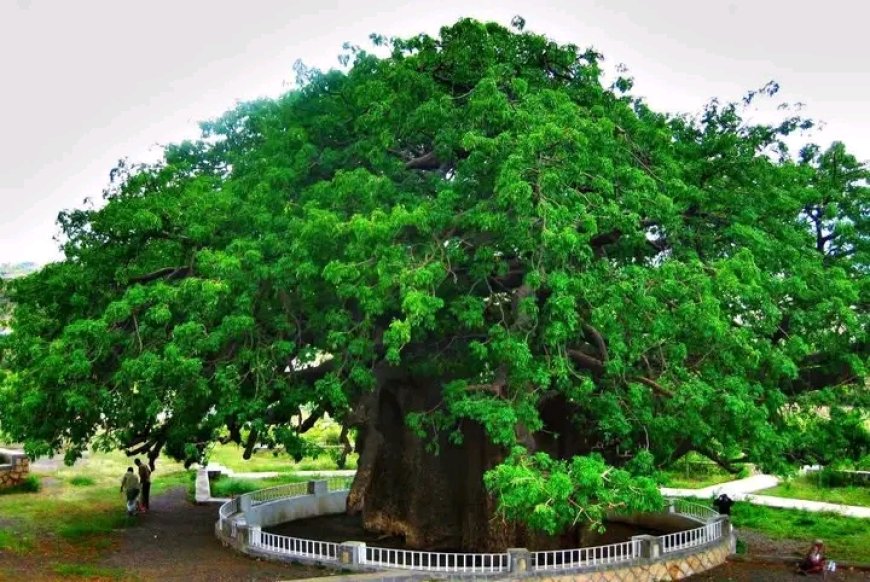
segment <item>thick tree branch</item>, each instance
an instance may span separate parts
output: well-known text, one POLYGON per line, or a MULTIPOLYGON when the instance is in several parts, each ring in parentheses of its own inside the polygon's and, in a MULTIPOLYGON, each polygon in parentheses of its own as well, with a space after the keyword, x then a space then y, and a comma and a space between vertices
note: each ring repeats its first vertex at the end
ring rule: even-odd
POLYGON ((254 428, 252 428, 249 434, 245 447, 243 454, 243 459, 247 460, 251 458, 253 451, 255 445, 258 437, 258 431, 254 428))
POLYGON ((129 278, 130 282, 144 283, 159 279, 171 280, 188 276, 192 273, 192 267, 188 266, 178 266, 176 267, 168 267, 157 270, 150 273, 129 278))
POLYGON ((584 331, 594 344, 599 354, 602 364, 606 365, 609 360, 609 354, 604 340, 600 332, 596 328, 589 324, 583 322, 582 327, 584 331))
POLYGON ((659 384, 653 380, 642 376, 632 377, 633 380, 641 383, 653 389, 653 391, 662 396, 672 397, 675 395, 671 391, 663 387, 659 384))
POLYGON ((590 371, 597 375, 603 375, 605 368, 602 361, 576 349, 568 349, 567 352, 574 362, 582 368, 590 371))
POLYGON ((126 450, 125 452, 126 456, 131 457, 140 455, 149 452, 152 448, 156 442, 150 440, 135 448, 126 450))
POLYGON ((434 170, 441 167, 442 163, 437 157, 434 151, 430 151, 423 155, 412 159, 405 163, 405 170, 434 170))
POLYGON ((697 451, 705 457, 711 460, 724 470, 732 474, 738 473, 741 469, 734 466, 731 461, 722 457, 710 448, 702 448, 697 451))
POLYGON ((325 411, 321 408, 317 407, 310 416, 305 419, 305 421, 301 422, 297 428, 297 434, 302 434, 310 430, 323 415, 325 411))

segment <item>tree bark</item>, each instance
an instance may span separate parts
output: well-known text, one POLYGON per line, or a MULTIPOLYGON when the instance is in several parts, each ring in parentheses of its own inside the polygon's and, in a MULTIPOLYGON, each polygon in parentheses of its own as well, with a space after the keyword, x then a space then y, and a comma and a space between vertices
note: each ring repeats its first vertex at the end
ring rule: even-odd
MULTIPOLYGON (((436 410, 441 402, 441 379, 416 377, 405 370, 390 368, 379 372, 378 388, 361 402, 355 415, 360 455, 357 474, 349 495, 347 509, 350 514, 361 514, 364 526, 368 531, 404 536, 407 547, 432 550, 503 551, 509 547, 527 547, 533 549, 549 549, 577 545, 581 531, 575 529, 562 536, 550 536, 529 531, 520 524, 507 523, 495 514, 496 504, 483 485, 483 474, 504 459, 507 452, 489 442, 482 427, 470 421, 461 425, 462 445, 450 444, 445 434, 437 436, 438 454, 428 451, 425 443, 407 427, 405 420, 408 413, 436 410)), ((547 400, 541 409, 546 429, 531 436, 535 448, 563 458, 592 450, 592 442, 571 426, 564 399, 559 396, 547 400)))

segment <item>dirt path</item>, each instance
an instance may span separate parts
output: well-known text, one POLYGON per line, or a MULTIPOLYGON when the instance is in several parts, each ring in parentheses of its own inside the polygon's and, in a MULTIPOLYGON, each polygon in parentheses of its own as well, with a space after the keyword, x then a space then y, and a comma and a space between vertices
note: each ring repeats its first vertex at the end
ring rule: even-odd
POLYGON ((102 566, 120 568, 137 575, 141 580, 259 580, 293 579, 327 575, 329 571, 313 567, 269 563, 248 558, 222 546, 214 534, 214 524, 217 518, 217 505, 196 506, 188 502, 184 488, 176 488, 154 498, 150 514, 139 515, 140 525, 123 531, 119 545, 102 562, 102 566))
MULTIPOLYGON (((778 563, 772 563, 740 562, 732 561, 710 571, 688 578, 693 582, 777 582, 823 580, 821 575, 806 576, 796 574, 794 564, 778 563)), ((827 582, 841 581, 856 582, 870 582, 870 573, 858 570, 838 569, 836 573, 829 573, 823 578, 827 582)))

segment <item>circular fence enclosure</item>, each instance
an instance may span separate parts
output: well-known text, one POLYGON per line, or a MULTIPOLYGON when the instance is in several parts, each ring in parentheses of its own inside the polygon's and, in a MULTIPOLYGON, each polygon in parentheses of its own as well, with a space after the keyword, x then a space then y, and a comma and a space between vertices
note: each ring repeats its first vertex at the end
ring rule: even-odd
POLYGON ((734 550, 734 536, 729 518, 705 506, 679 499, 668 499, 662 514, 619 518, 623 520, 651 519, 661 524, 681 523, 689 529, 659 536, 637 535, 627 541, 605 545, 564 550, 532 551, 522 548, 513 548, 501 553, 471 553, 437 552, 377 547, 353 540, 340 543, 285 536, 262 530, 292 520, 344 513, 352 477, 338 477, 324 480, 295 483, 256 491, 236 497, 221 506, 215 528, 216 535, 225 544, 243 553, 262 559, 303 563, 354 571, 404 571, 411 575, 420 574, 422 579, 447 578, 530 578, 545 577, 549 580, 607 580, 642 581, 683 578, 721 565, 734 550))

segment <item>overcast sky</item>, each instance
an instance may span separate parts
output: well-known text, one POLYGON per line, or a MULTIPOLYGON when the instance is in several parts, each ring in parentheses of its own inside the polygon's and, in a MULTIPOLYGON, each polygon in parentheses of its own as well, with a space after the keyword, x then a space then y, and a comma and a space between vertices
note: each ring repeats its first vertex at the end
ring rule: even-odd
POLYGON ((532 2, 511 0, 410 2, 393 0, 341 2, 299 0, 235 2, 150 0, 146 2, 0 0, 0 108, 4 117, 0 139, 0 263, 30 260, 42 263, 58 258, 55 218, 60 210, 80 206, 86 196, 99 200, 110 170, 119 158, 154 159, 159 144, 197 136, 197 121, 219 115, 239 100, 278 95, 293 81, 292 64, 297 59, 320 68, 334 66, 343 41, 365 45, 371 31, 391 36, 430 32, 464 15, 507 24, 516 13, 526 17, 527 29, 584 47, 593 46, 605 54, 607 68, 624 62, 636 80, 634 93, 645 96, 655 108, 674 112, 697 111, 711 97, 734 99, 774 78, 784 89, 778 99, 806 103, 804 114, 827 122, 824 130, 813 138, 822 144, 841 139, 862 159, 870 159, 870 69, 867 26, 870 4, 849 0, 806 1, 577 0, 532 2))

